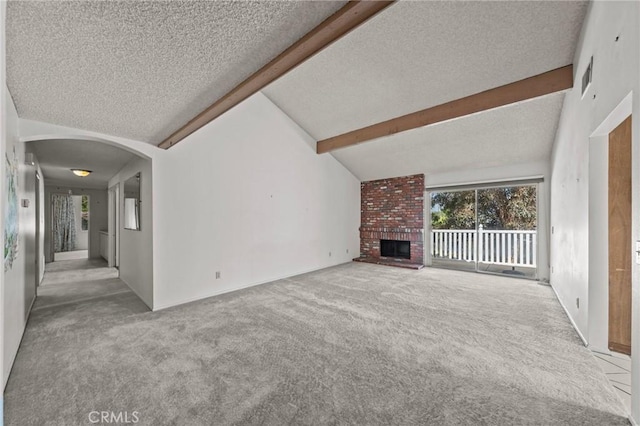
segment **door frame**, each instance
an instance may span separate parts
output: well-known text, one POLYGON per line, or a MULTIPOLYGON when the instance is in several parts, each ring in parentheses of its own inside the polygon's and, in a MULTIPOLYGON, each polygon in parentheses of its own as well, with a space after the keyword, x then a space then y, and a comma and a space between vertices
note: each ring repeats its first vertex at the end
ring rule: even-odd
MULTIPOLYGON (((51 258, 51 262, 55 262, 55 255, 54 232, 55 214, 53 208, 53 195, 76 196, 87 196, 90 204, 91 195, 82 193, 80 194, 75 194, 71 188, 66 192, 57 191, 49 193, 49 203, 48 207, 50 215, 49 232, 50 241, 49 248, 51 258)), ((90 258, 89 250, 91 246, 91 228, 92 224, 91 217, 91 207, 89 203, 89 216, 87 236, 87 259, 91 259, 90 258)))
POLYGON ((612 198, 625 209, 620 215, 612 215, 612 209, 609 205, 609 248, 608 253, 609 271, 608 290, 609 294, 608 347, 611 351, 631 355, 632 264, 633 260, 629 249, 632 244, 632 232, 631 228, 632 214, 632 154, 632 117, 631 115, 617 127, 609 133, 608 140, 609 157, 608 162, 608 198, 610 202, 612 198), (612 234, 612 225, 621 227, 624 233, 617 238, 612 234), (628 200, 615 196, 620 193, 628 195, 628 200), (622 183, 621 187, 612 186, 612 182, 622 183), (611 220, 616 216, 620 217, 623 221, 611 220), (612 164, 612 161, 620 161, 622 164, 612 164), (619 146, 625 149, 622 153, 619 146), (615 154, 612 160, 611 153, 615 154), (623 307, 628 303, 628 308, 623 307), (626 185, 627 178, 629 187, 626 185))
POLYGON ((108 216, 109 253, 109 267, 114 267, 119 270, 120 242, 120 183, 118 182, 108 189, 108 204, 109 202, 108 216))
POLYGON ((40 284, 40 277, 42 268, 41 261, 42 261, 40 253, 41 249, 40 241, 41 229, 41 224, 40 220, 41 216, 41 196, 40 189, 41 177, 37 169, 35 172, 35 234, 35 275, 36 291, 40 284))
MULTIPOLYGON (((624 121, 627 117, 632 116, 632 91, 608 115, 590 136, 589 141, 589 181, 588 186, 589 208, 588 241, 589 270, 588 275, 588 312, 587 316, 588 326, 586 336, 581 336, 585 344, 593 351, 606 354, 612 354, 608 347, 609 337, 609 272, 608 257, 609 253, 608 240, 608 165, 609 157, 608 152, 609 134, 624 121)), ((634 223, 637 215, 633 214, 635 193, 637 186, 634 169, 638 165, 633 157, 635 152, 632 129, 632 233, 630 250, 633 255, 636 238, 634 232, 634 223)), ((632 254, 632 311, 633 309, 633 289, 636 284, 635 267, 632 254)), ((632 319, 632 346, 634 332, 632 319)))

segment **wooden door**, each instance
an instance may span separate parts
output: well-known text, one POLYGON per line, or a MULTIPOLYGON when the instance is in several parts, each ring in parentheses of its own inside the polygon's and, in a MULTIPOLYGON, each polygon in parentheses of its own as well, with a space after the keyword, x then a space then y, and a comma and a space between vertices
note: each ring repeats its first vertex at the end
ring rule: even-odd
POLYGON ((609 134, 608 208, 609 218, 609 346, 610 350, 627 354, 631 354, 631 276, 632 254, 631 229, 631 117, 629 117, 609 134))

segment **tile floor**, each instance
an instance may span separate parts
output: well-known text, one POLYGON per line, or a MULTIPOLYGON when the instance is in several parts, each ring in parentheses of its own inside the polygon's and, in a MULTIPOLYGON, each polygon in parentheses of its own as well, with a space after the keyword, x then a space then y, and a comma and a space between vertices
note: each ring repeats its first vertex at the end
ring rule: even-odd
POLYGON ((631 358, 626 355, 613 352, 610 355, 594 352, 593 353, 597 362, 604 372, 620 398, 623 402, 628 412, 630 412, 631 398, 631 358))

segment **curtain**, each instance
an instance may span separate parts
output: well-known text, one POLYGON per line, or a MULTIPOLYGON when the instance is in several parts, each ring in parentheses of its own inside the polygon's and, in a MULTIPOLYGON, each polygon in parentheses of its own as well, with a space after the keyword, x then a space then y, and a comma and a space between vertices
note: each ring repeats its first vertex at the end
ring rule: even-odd
POLYGON ((76 221, 73 197, 70 195, 52 194, 53 212, 54 252, 74 251, 76 243, 76 221))

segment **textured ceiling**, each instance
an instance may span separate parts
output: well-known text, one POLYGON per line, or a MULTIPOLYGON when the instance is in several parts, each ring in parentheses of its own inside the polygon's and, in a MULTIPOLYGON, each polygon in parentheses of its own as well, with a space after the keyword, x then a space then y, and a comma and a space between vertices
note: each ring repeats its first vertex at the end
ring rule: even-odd
POLYGON ((482 168, 548 160, 556 132, 565 93, 556 93, 524 102, 413 130, 335 151, 333 155, 358 178, 364 181, 420 173, 431 174, 457 171, 463 169, 482 168))
POLYGON ((576 44, 586 9, 586 2, 563 1, 505 2, 464 1, 460 2, 427 2, 400 2, 388 8, 356 30, 263 90, 269 98, 314 137, 319 140, 525 78, 572 63, 576 44))
MULTIPOLYGON (((21 117, 146 141, 155 145, 342 6, 345 2, 202 2, 198 1, 144 2, 10 2, 7 14, 8 84, 21 117)), ((402 2, 395 4, 265 89, 264 93, 316 139, 322 139, 571 64, 587 2, 475 2, 402 2)), ((362 180, 421 173, 431 174, 469 168, 487 167, 548 159, 565 95, 556 94, 335 151, 333 155, 362 180)), ((62 164, 54 151, 35 153, 44 160, 45 177, 60 180, 73 164, 62 164), (49 154, 58 159, 49 164, 49 154)), ((91 144, 91 158, 102 156, 97 145, 91 144)), ((98 167, 87 163, 79 167, 98 167)))
POLYGON ((27 142, 27 150, 34 153, 38 160, 45 179, 45 184, 51 184, 90 188, 107 188, 108 181, 129 162, 137 156, 122 149, 98 142, 85 140, 44 140, 42 141, 27 142), (77 177, 69 170, 74 168, 87 169, 94 172, 87 177, 77 177))
POLYGON ((16 104, 20 117, 135 139, 157 144, 340 8, 346 2, 258 1, 9 1, 7 8, 7 83, 16 104))

